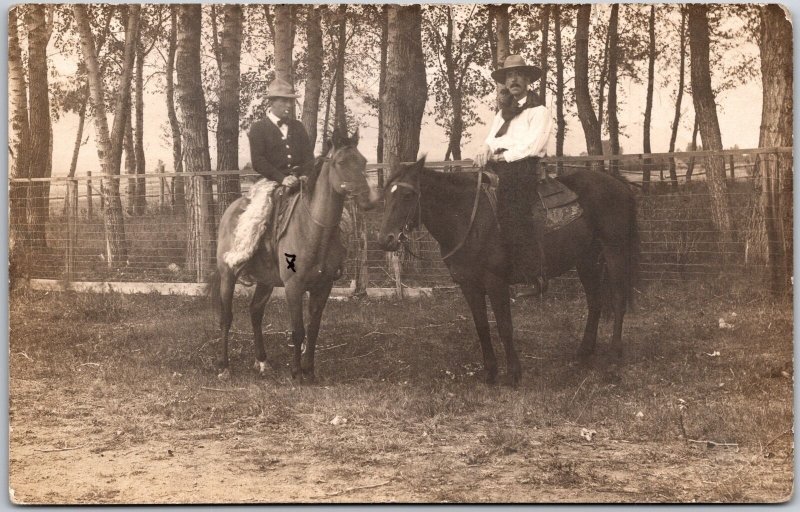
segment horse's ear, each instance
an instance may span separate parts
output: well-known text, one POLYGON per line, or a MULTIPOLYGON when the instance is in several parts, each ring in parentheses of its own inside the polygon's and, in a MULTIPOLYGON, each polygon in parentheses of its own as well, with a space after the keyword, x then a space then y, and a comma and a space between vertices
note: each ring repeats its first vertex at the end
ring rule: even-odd
POLYGON ((355 132, 351 135, 350 140, 349 138, 350 145, 354 147, 357 146, 359 139, 359 127, 356 127, 356 128, 355 132))
POLYGON ((332 143, 330 139, 326 137, 326 138, 323 139, 322 148, 322 154, 323 156, 327 156, 330 151, 332 147, 332 143))
POLYGON ((332 136, 332 143, 334 148, 340 148, 347 144, 346 134, 345 137, 338 129, 334 129, 332 136))
POLYGON ((413 166, 416 170, 420 170, 424 168, 425 163, 426 159, 426 155, 422 155, 413 165, 413 166))

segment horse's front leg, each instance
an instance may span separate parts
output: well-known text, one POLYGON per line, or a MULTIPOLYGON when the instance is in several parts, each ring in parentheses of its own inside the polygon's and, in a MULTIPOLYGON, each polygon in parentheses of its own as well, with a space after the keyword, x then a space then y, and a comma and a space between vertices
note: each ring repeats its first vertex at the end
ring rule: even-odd
POLYGON ((510 301, 510 292, 508 284, 498 276, 491 276, 487 281, 487 289, 490 300, 496 319, 498 331, 506 353, 507 365, 508 383, 513 386, 518 386, 521 376, 521 366, 517 352, 513 342, 513 328, 510 301))
POLYGON ((485 375, 485 380, 487 384, 493 384, 496 382, 497 370, 497 363, 491 341, 488 319, 487 315, 484 289, 473 280, 459 282, 459 285, 471 311, 483 354, 485 375))
POLYGON ((221 347, 220 356, 217 364, 219 371, 218 377, 222 380, 226 380, 230 377, 228 350, 229 338, 229 334, 233 318, 232 306, 236 277, 226 266, 219 270, 219 304, 220 310, 219 325, 221 333, 221 347))
POLYGON ((308 381, 313 382, 316 380, 315 373, 315 348, 320 326, 322 315, 330 294, 334 282, 328 281, 310 291, 309 304, 309 315, 310 315, 307 333, 306 349, 302 363, 302 371, 303 375, 308 381))
POLYGON ((303 300, 304 290, 297 279, 285 285, 286 296, 291 322, 293 349, 293 355, 291 365, 291 372, 292 378, 302 377, 301 370, 301 364, 302 348, 305 337, 305 332, 303 314, 303 300))
POLYGON ((268 364, 266 360, 266 355, 264 347, 262 329, 263 317, 266 305, 271 295, 273 288, 272 286, 258 283, 251 301, 250 306, 251 323, 253 328, 255 353, 256 359, 255 364, 255 368, 261 375, 265 375, 268 370, 268 364))

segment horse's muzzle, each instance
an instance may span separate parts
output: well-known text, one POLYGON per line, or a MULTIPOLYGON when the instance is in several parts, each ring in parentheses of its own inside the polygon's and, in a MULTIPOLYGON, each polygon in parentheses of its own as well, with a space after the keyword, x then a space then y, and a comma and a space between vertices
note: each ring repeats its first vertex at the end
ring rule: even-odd
POLYGON ((368 187, 368 190, 363 191, 357 195, 356 199, 358 203, 359 207, 365 210, 371 210, 375 209, 378 205, 381 198, 381 194, 377 189, 372 187, 368 187))

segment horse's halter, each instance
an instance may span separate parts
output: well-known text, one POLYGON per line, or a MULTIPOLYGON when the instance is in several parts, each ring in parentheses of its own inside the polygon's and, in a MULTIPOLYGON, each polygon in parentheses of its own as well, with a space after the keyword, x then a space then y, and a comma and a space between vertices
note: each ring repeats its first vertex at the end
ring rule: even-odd
POLYGON ((397 182, 392 184, 392 188, 397 187, 405 188, 411 190, 416 195, 416 199, 414 207, 410 209, 407 213, 399 235, 398 240, 402 243, 409 239, 407 232, 413 229, 410 225, 416 212, 417 216, 415 227, 421 225, 421 193, 419 185, 416 185, 400 181, 397 182))
MULTIPOLYGON (((334 187, 334 192, 345 197, 347 199, 357 196, 364 190, 363 186, 358 186, 361 184, 351 181, 342 181, 339 187, 334 187)), ((303 199, 307 197, 304 189, 305 180, 301 180, 301 201, 307 213, 313 222, 319 226, 328 229, 339 225, 338 224, 328 225, 319 220, 314 217, 308 206, 308 201, 303 199)), ((328 172, 338 172, 339 166, 334 157, 335 153, 346 148, 334 148, 332 147, 326 156, 320 156, 319 159, 334 168, 328 172)))

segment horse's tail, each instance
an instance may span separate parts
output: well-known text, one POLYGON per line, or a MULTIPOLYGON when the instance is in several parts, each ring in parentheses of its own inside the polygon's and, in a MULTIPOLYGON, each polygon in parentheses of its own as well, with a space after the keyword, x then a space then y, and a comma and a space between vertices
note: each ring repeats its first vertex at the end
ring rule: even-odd
POLYGON ((207 295, 210 299, 212 307, 214 311, 221 311, 221 296, 220 292, 221 280, 221 276, 219 269, 215 269, 213 273, 209 275, 206 281, 207 285, 206 292, 207 290, 207 295))
POLYGON ((640 277, 639 270, 641 255, 641 243, 638 226, 637 215, 637 202, 634 197, 630 204, 627 246, 625 251, 627 272, 626 273, 626 289, 627 305, 629 310, 635 310, 635 297, 640 284, 640 277))

